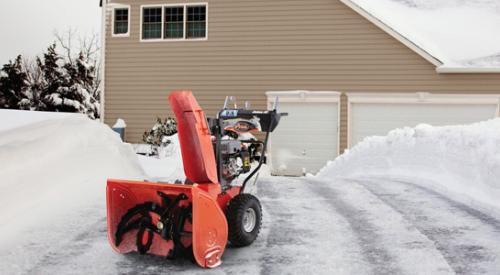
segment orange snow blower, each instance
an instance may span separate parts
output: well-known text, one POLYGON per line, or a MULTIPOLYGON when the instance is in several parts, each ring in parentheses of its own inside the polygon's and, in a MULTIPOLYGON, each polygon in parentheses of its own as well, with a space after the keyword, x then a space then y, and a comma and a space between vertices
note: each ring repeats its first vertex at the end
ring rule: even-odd
POLYGON ((221 259, 228 241, 234 246, 247 246, 254 242, 259 233, 261 225, 261 205, 256 197, 244 192, 247 185, 253 178, 255 183, 260 168, 266 161, 266 149, 269 135, 277 126, 282 115, 275 108, 271 111, 260 111, 228 107, 229 98, 215 119, 206 119, 204 113, 191 92, 187 91, 172 92, 169 98, 171 107, 176 116, 178 132, 186 178, 186 183, 172 184, 117 180, 107 180, 107 210, 108 238, 113 249, 119 253, 135 252, 173 258, 179 256, 191 256, 201 267, 214 268, 222 263, 221 259), (265 142, 260 141, 253 136, 252 132, 265 132, 265 142))

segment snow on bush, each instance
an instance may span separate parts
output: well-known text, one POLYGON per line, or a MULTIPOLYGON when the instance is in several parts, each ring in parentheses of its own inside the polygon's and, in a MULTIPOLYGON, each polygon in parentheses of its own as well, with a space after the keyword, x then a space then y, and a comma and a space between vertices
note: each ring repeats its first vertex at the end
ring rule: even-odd
POLYGON ((157 120, 153 127, 149 130, 144 132, 143 137, 143 141, 149 144, 159 146, 163 145, 168 143, 168 137, 173 135, 177 133, 177 126, 176 122, 174 118, 166 118, 163 122, 161 118, 157 118, 157 120))
MULTIPOLYGON (((21 127, 0 130, 0 203, 0 258, 4 259, 0 265, 0 270, 8 264, 10 270, 15 270, 15 264, 28 265, 37 263, 37 249, 49 250, 57 243, 67 241, 65 236, 92 224, 96 220, 105 217, 106 179, 111 178, 143 180, 144 174, 130 145, 122 143, 118 135, 106 126, 79 114, 73 114, 54 119, 48 119, 29 124, 24 123, 26 119, 21 117, 21 127), (28 246, 33 247, 32 251, 18 251, 27 259, 16 258, 17 249, 28 246)), ((45 113, 37 112, 9 111, 0 113, 0 121, 15 119, 17 113, 25 117, 27 113, 43 117, 45 113)))
POLYGON ((177 133, 177 125, 175 119, 169 117, 164 120, 164 122, 161 118, 157 118, 157 120, 153 127, 149 130, 144 132, 143 136, 143 140, 147 145, 136 146, 136 152, 142 154, 149 155, 153 155, 157 156, 161 158, 168 157, 168 152, 172 139, 171 137, 177 133))
MULTIPOLYGON (((180 144, 177 133, 175 135, 168 137, 169 141, 169 145, 165 147, 157 148, 157 157, 150 157, 139 155, 139 159, 147 175, 148 175, 148 181, 174 183, 178 181, 185 182, 185 177, 180 144)), ((147 148, 139 148, 148 145, 141 144, 137 145, 134 145, 136 152, 142 149, 143 150, 147 148)), ((148 151, 152 153, 154 152, 148 151)))
POLYGON ((414 183, 426 185, 433 188, 477 203, 486 206, 500 207, 500 142, 500 119, 496 119, 469 125, 461 126, 434 127, 427 125, 420 125, 415 128, 407 128, 394 130, 384 137, 369 137, 341 156, 321 170, 317 176, 330 179, 335 177, 350 178, 360 178, 379 177, 400 179, 414 183))

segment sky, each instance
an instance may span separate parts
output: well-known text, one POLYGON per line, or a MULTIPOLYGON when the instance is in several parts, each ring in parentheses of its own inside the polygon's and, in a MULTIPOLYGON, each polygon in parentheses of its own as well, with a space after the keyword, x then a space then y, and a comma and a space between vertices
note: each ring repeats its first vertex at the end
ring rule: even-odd
POLYGON ((0 0, 0 65, 8 62, 8 60, 13 59, 19 54, 31 57, 41 55, 46 48, 54 41, 54 31, 63 32, 69 28, 75 28, 81 36, 94 33, 100 34, 101 26, 101 13, 99 5, 99 0, 0 0))

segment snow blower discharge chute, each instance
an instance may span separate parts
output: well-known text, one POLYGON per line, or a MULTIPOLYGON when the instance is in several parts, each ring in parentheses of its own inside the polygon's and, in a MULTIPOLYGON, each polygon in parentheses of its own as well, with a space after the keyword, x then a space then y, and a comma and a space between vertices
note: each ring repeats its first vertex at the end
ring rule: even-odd
POLYGON ((228 241, 235 247, 248 246, 256 239, 261 227, 261 205, 256 197, 244 192, 249 182, 256 182, 259 170, 266 161, 266 151, 269 135, 277 126, 283 114, 277 112, 277 98, 273 110, 269 111, 229 108, 232 98, 227 98, 223 108, 214 119, 206 119, 204 113, 191 92, 187 91, 172 92, 169 98, 171 107, 176 116, 178 132, 186 178, 186 183, 172 184, 108 179, 107 186, 107 210, 108 238, 113 249, 119 253, 135 252, 173 258, 180 256, 191 257, 202 267, 213 268, 222 264, 221 259, 228 241), (263 142, 253 136, 254 131, 266 133, 263 142))

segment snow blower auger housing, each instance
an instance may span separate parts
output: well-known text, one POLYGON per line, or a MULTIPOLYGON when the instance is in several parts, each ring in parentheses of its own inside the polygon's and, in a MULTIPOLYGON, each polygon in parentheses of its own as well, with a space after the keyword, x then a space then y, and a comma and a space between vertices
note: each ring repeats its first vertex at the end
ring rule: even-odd
POLYGON ((169 96, 170 105, 175 114, 185 173, 187 179, 185 184, 172 184, 108 179, 107 188, 107 210, 108 238, 113 249, 120 253, 135 252, 173 258, 177 256, 191 256, 201 267, 212 268, 219 266, 228 240, 233 246, 248 246, 256 239, 261 227, 261 205, 257 198, 244 192, 248 182, 252 179, 256 180, 259 170, 264 163, 269 135, 276 127, 284 114, 278 113, 275 106, 274 110, 268 111, 228 108, 229 98, 225 102, 224 107, 214 119, 208 119, 190 91, 177 91, 169 96), (260 141, 253 136, 253 132, 265 132, 265 141, 260 141))

